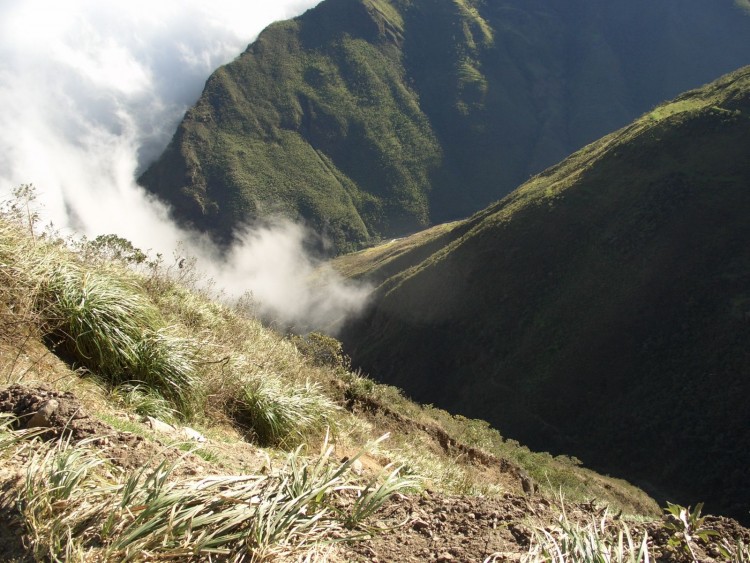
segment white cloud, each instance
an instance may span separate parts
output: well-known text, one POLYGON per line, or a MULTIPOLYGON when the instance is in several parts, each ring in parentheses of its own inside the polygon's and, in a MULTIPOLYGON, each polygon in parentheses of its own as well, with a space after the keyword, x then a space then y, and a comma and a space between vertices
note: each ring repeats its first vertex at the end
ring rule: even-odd
POLYGON ((319 324, 341 317, 361 304, 364 292, 331 277, 330 292, 310 291, 306 282, 316 264, 302 250, 303 231, 298 226, 282 223, 246 231, 221 262, 215 258, 220 253, 202 237, 181 230, 169 222, 167 210, 147 196, 133 181, 140 168, 163 150, 186 108, 196 100, 210 72, 238 55, 272 21, 293 16, 317 4, 319 0, 146 0, 115 1, 93 0, 1 0, 0 5, 0 195, 23 183, 33 183, 38 189, 48 217, 59 228, 92 236, 114 232, 140 246, 169 254, 183 240, 220 285, 237 294, 250 290, 265 308, 286 323, 302 323, 311 318, 319 324))

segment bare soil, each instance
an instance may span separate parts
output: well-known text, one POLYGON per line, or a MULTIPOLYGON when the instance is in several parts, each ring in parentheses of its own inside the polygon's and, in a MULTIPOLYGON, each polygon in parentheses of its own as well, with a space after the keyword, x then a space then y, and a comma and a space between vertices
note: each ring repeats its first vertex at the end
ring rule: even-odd
MULTIPOLYGON (((341 561, 377 563, 392 562, 422 562, 426 563, 463 562, 495 563, 521 561, 528 552, 535 530, 556 530, 559 521, 560 507, 544 498, 506 494, 501 498, 449 496, 426 492, 419 496, 394 498, 382 511, 377 521, 373 523, 373 534, 369 540, 346 546, 339 555, 341 561)), ((670 546, 668 541, 675 536, 661 520, 643 524, 627 523, 633 537, 642 538, 644 531, 648 532, 651 551, 658 562, 673 563, 727 561, 719 550, 720 541, 741 539, 746 546, 750 540, 750 531, 729 518, 707 516, 703 526, 717 532, 718 536, 705 543, 692 542, 695 560, 686 551, 670 546)), ((565 511, 569 521, 587 523, 602 516, 603 509, 593 504, 566 504, 565 511)))

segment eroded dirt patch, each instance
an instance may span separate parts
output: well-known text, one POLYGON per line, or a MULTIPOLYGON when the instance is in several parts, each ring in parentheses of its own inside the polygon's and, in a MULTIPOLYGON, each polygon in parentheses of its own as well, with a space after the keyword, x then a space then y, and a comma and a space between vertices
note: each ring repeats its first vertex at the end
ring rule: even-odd
POLYGON ((88 414, 75 396, 69 392, 60 392, 43 385, 30 387, 22 385, 14 385, 0 391, 0 412, 12 414, 18 418, 17 428, 36 428, 41 432, 40 437, 45 440, 69 439, 73 443, 86 441, 115 465, 127 470, 158 464, 165 460, 174 461, 184 457, 188 459, 176 468, 175 475, 192 475, 209 471, 209 465, 198 457, 157 441, 147 440, 142 436, 129 432, 122 432, 88 414))
MULTIPOLYGON (((494 563, 520 561, 527 556, 535 534, 543 530, 556 534, 559 529, 561 507, 536 495, 524 496, 507 493, 501 498, 450 496, 427 492, 419 496, 395 496, 377 517, 372 538, 368 541, 345 546, 339 554, 339 561, 378 563, 393 562, 423 562, 427 563, 464 562, 494 563)), ((735 544, 739 538, 746 546, 750 541, 750 531, 732 519, 707 515, 703 525, 719 534, 706 541, 695 541, 690 544, 696 559, 683 547, 672 547, 669 541, 675 537, 674 531, 665 525, 665 519, 643 524, 629 523, 628 527, 634 538, 642 539, 644 531, 648 533, 650 553, 656 556, 651 560, 668 563, 731 561, 720 549, 721 545, 735 544)), ((585 525, 602 518, 605 510, 593 503, 566 504, 565 511, 568 522, 585 525)))
POLYGON ((554 514, 549 502, 541 498, 530 498, 508 493, 501 498, 447 496, 426 492, 420 496, 395 498, 381 513, 375 527, 386 531, 373 537, 370 541, 348 546, 344 559, 354 561, 382 562, 395 561, 433 562, 494 560, 499 561, 517 561, 527 551, 532 534, 530 527, 524 523, 532 514, 539 518, 553 520, 554 514))

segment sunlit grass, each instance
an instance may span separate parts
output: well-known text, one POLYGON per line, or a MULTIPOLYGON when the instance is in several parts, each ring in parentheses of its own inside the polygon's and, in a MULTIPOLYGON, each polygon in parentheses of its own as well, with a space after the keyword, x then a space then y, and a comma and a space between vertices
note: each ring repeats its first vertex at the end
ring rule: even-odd
POLYGON ((143 385, 158 392, 173 403, 180 414, 189 415, 194 399, 195 360, 197 349, 195 342, 178 336, 164 326, 158 310, 136 283, 123 276, 116 276, 106 272, 89 270, 70 262, 52 268, 46 275, 37 298, 37 306, 44 318, 48 342, 56 352, 76 366, 85 367, 115 386, 126 383, 143 385))
MULTIPOLYGON (((323 542, 362 538, 359 528, 393 494, 415 488, 419 483, 413 478, 404 478, 395 470, 364 485, 352 481, 351 466, 360 454, 344 462, 336 462, 331 458, 334 449, 325 445, 319 457, 303 458, 299 451, 290 454, 284 468, 266 475, 218 476, 187 481, 174 478, 175 465, 164 461, 155 467, 125 472, 111 466, 84 442, 77 445, 66 442, 50 445, 36 442, 35 452, 27 463, 25 479, 18 501, 28 540, 36 559, 56 561, 132 561, 195 558, 218 558, 224 560, 272 561, 317 550, 323 542), (356 494, 355 503, 342 503, 337 500, 342 492, 356 494)), ((7 437, 13 434, 5 425, 0 430, 2 453, 18 447, 19 441, 9 441, 7 437)))
POLYGON ((316 384, 309 382, 302 384, 286 385, 273 376, 257 377, 242 383, 236 398, 236 420, 251 431, 254 438, 262 445, 293 445, 301 442, 309 433, 321 431, 327 423, 333 423, 332 415, 337 408, 330 399, 325 396, 316 384))
POLYGON ((591 518, 586 524, 570 521, 561 500, 561 513, 557 526, 536 529, 528 552, 523 560, 527 562, 564 563, 572 561, 583 563, 648 563, 654 559, 649 547, 649 537, 645 531, 641 534, 633 534, 626 523, 619 521, 614 521, 606 509, 601 516, 591 518))

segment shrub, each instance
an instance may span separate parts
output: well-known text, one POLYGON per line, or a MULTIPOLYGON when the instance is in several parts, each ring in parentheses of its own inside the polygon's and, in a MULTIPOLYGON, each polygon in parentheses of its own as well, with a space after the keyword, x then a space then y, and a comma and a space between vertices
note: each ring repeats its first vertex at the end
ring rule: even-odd
POLYGON ((344 380, 347 385, 344 394, 346 401, 354 401, 363 399, 369 397, 371 397, 375 389, 375 382, 360 373, 348 372, 344 380))
POLYGON ((97 258, 103 261, 116 261, 126 264, 142 264, 147 260, 148 256, 143 251, 136 247, 128 240, 114 234, 100 235, 93 240, 84 242, 81 249, 84 256, 88 257, 97 258))
POLYGON ((317 332, 312 332, 303 337, 301 336, 295 336, 292 340, 301 354, 311 361, 314 365, 330 367, 341 367, 348 370, 351 365, 351 360, 343 351, 342 343, 333 337, 317 332))

